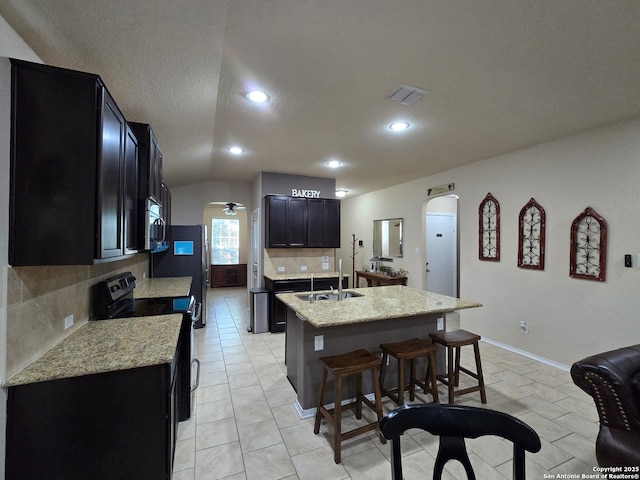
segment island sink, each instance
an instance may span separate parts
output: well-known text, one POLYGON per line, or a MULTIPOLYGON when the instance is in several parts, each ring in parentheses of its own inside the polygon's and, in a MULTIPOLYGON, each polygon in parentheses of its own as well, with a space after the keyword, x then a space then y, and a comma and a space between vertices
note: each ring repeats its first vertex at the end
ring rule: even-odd
MULTIPOLYGON (((299 299, 307 301, 334 300, 338 301, 338 293, 318 293, 314 294, 300 294, 296 295, 299 299)), ((342 292, 342 299, 361 297, 364 295, 362 294, 351 291, 342 292)))

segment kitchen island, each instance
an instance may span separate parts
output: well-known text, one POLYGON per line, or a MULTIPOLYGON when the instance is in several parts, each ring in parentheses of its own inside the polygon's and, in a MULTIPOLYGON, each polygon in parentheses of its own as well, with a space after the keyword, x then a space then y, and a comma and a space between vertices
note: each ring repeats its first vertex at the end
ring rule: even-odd
MULTIPOLYGON (((459 299, 404 286, 397 285, 378 287, 348 289, 358 296, 340 300, 318 300, 311 302, 301 293, 290 293, 278 294, 277 298, 287 306, 286 355, 287 375, 297 394, 296 408, 301 417, 313 416, 321 375, 321 365, 319 357, 339 354, 362 348, 378 354, 380 344, 401 341, 415 337, 427 339, 429 333, 444 329, 446 324, 446 314, 457 310, 480 307, 480 303, 459 299)), ((387 370, 385 385, 392 385, 397 377, 395 371, 395 362, 391 362, 387 370)), ((444 372, 445 360, 444 349, 439 348, 437 355, 437 371, 444 372)), ((352 398, 355 392, 346 387, 343 399, 352 398)), ((372 391, 369 379, 365 378, 365 390, 372 391)), ((418 369, 419 375, 423 375, 425 365, 420 364, 418 369)), ((333 393, 330 388, 326 398, 330 398, 333 393)))

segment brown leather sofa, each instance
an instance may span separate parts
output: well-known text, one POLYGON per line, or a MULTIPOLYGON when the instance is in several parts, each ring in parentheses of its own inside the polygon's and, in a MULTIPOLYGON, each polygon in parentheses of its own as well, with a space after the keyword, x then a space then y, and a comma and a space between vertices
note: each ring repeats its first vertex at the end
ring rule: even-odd
POLYGON ((593 397, 600 419, 600 428, 596 443, 596 455, 599 466, 640 466, 640 345, 634 345, 590 356, 573 364, 571 368, 571 376, 576 385, 593 397))

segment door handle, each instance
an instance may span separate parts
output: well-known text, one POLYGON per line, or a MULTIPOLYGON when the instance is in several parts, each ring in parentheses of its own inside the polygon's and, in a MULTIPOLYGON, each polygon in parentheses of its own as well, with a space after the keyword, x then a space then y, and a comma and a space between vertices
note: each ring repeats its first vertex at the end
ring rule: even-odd
POLYGON ((197 358, 193 358, 191 364, 192 365, 195 363, 197 367, 197 371, 196 375, 195 382, 191 387, 191 392, 195 391, 199 386, 200 376, 200 366, 201 366, 200 362, 197 358))

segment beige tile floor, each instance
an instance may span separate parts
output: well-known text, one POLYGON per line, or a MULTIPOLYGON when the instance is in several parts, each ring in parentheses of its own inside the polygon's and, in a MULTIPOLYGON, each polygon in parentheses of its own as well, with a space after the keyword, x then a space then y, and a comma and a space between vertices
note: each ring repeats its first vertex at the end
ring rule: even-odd
MULTIPOLYGON (((173 480, 205 480, 222 478, 230 480, 313 479, 354 479, 371 480, 391 478, 389 443, 383 446, 373 432, 343 443, 342 464, 335 465, 330 440, 332 431, 324 423, 319 435, 313 435, 313 419, 300 419, 293 406, 295 395, 285 375, 283 334, 253 334, 246 332, 249 321, 246 290, 233 288, 209 289, 207 327, 196 331, 196 352, 202 364, 200 385, 193 417, 179 426, 173 480)), ((542 450, 536 454, 527 454, 527 479, 542 479, 547 474, 588 474, 596 464, 594 444, 598 429, 597 414, 592 400, 572 383, 567 372, 483 342, 480 347, 487 388, 488 408, 506 412, 522 419, 537 431, 542 441, 542 450)), ((511 445, 500 439, 486 437, 468 442, 470 457, 479 478, 494 479, 511 478, 511 445)), ((436 438, 424 432, 412 430, 403 439, 403 465, 406 479, 429 478, 437 448, 436 438)), ((448 479, 466 478, 459 464, 450 463, 445 474, 448 479)), ((457 403, 480 406, 479 393, 459 397, 457 403)), ((357 422, 353 414, 347 414, 346 427, 357 422)), ((448 397, 442 385, 439 390, 442 400, 448 397)), ((386 398, 385 412, 395 406, 386 398)), ((448 321, 448 329, 455 328, 455 319, 448 321)))

